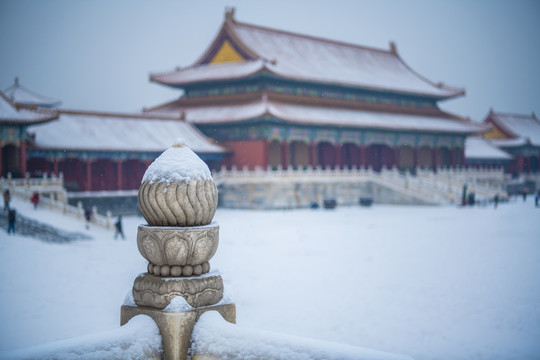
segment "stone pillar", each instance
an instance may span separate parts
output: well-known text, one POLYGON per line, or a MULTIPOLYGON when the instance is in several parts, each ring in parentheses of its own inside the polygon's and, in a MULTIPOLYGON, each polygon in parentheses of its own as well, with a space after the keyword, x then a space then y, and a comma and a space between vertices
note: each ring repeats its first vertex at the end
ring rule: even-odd
POLYGON ((86 176, 85 191, 91 191, 92 189, 92 160, 90 159, 86 159, 86 176))
POLYGON ((24 178, 26 174, 27 170, 26 157, 26 144, 25 140, 20 142, 19 155, 19 169, 21 177, 24 178))
POLYGON ((224 286, 221 275, 216 271, 210 271, 210 260, 217 250, 219 239, 219 225, 212 220, 217 207, 218 193, 208 168, 200 158, 183 144, 175 144, 151 164, 144 175, 138 196, 140 210, 148 224, 139 226, 137 237, 137 245, 140 253, 148 262, 147 273, 138 276, 135 280, 132 291, 132 303, 125 303, 121 309, 121 325, 127 323, 132 317, 142 314, 150 316, 158 325, 162 339, 165 360, 187 360, 190 346, 192 330, 200 315, 207 311, 217 311, 228 321, 234 323, 236 319, 236 306, 223 297, 224 286))

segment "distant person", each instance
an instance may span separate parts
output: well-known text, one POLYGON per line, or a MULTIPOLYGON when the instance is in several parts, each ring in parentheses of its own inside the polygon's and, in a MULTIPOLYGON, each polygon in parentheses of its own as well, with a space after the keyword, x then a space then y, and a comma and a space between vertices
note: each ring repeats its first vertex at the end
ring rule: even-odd
POLYGON ((498 205, 499 201, 499 196, 497 193, 494 198, 494 208, 496 209, 498 205))
POLYGON ((92 211, 89 209, 85 209, 84 215, 86 220, 86 226, 85 226, 87 230, 89 229, 89 225, 92 219, 92 211))
POLYGON ((522 193, 523 201, 526 201, 527 196, 528 192, 528 188, 523 188, 522 193))
POLYGON ((540 190, 536 193, 535 198, 535 207, 538 207, 539 206, 540 196, 540 190))
POLYGON ((3 193, 4 207, 4 211, 8 211, 9 209, 9 205, 11 198, 10 192, 9 189, 6 189, 3 193))
POLYGON ((11 234, 12 231, 14 235, 15 234, 15 230, 16 214, 16 210, 14 209, 9 209, 8 212, 8 228, 7 233, 10 234, 11 234))
POLYGON ((30 200, 34 207, 34 209, 37 209, 38 205, 40 201, 40 196, 38 192, 34 192, 30 200))
POLYGON ((115 229, 116 229, 114 237, 115 241, 120 234, 121 238, 125 240, 125 236, 123 232, 122 225, 122 218, 120 214, 115 224, 115 229))

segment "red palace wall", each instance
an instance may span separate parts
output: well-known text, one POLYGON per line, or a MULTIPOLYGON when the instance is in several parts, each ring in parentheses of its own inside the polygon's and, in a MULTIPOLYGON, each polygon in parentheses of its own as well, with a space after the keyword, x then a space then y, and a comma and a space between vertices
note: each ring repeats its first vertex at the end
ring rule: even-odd
POLYGON ((254 169, 257 166, 266 168, 267 151, 266 140, 244 140, 240 141, 235 141, 225 142, 224 145, 233 151, 233 155, 226 158, 224 162, 227 167, 234 165, 238 168, 246 166, 250 169, 254 169))

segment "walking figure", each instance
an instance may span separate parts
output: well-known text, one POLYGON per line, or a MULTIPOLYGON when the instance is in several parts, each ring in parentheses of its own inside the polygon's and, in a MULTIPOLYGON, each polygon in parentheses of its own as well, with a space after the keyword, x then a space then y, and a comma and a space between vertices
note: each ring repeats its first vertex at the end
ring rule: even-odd
POLYGON ((125 236, 123 232, 122 225, 122 218, 120 214, 115 224, 115 227, 116 231, 114 235, 114 239, 116 240, 119 234, 121 237, 121 238, 125 240, 125 236))
POLYGON ((30 200, 34 207, 34 209, 37 209, 38 205, 40 201, 40 197, 38 192, 34 192, 30 200))
POLYGON ((538 207, 539 206, 540 196, 540 190, 536 193, 535 198, 535 207, 538 207))
POLYGON ((4 211, 8 211, 9 209, 9 205, 11 198, 10 192, 9 189, 6 189, 3 193, 4 207, 4 211))
POLYGON ((523 188, 522 193, 523 202, 524 201, 526 201, 527 196, 528 192, 528 188, 523 188))
POLYGON ((90 209, 85 209, 85 213, 84 213, 86 221, 86 226, 85 226, 87 230, 89 229, 89 225, 92 219, 92 213, 90 209))
POLYGON ((9 209, 8 212, 8 233, 9 235, 12 231, 14 235, 15 234, 15 230, 16 214, 16 210, 14 209, 9 209))
POLYGON ((494 198, 494 208, 497 208, 499 201, 499 196, 497 193, 494 198))

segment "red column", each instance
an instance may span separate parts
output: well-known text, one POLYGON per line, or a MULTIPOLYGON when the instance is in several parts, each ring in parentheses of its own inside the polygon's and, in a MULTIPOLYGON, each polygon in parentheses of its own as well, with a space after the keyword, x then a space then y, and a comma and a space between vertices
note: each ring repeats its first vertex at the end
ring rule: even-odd
POLYGON ((517 168, 518 166, 517 170, 518 174, 523 172, 524 164, 524 158, 521 154, 519 157, 518 155, 517 168))
POLYGON ((315 150, 316 152, 316 146, 314 142, 310 142, 309 147, 309 160, 310 164, 314 169, 316 166, 316 155, 315 150))
POLYGON ((367 168, 366 159, 365 149, 365 145, 363 144, 361 144, 360 147, 360 167, 367 168))
POLYGON ((283 169, 287 169, 289 164, 289 145, 287 141, 283 141, 282 144, 282 167, 283 169))
POLYGON ((19 165, 19 169, 21 174, 21 178, 26 176, 27 169, 26 158, 26 143, 23 141, 21 141, 20 146, 19 165))
POLYGON ((438 167, 437 160, 437 150, 435 147, 432 151, 432 161, 433 171, 436 172, 437 172, 437 165, 438 167))
POLYGON ((398 161, 399 163, 399 151, 397 147, 396 147, 394 148, 393 149, 393 162, 392 167, 394 167, 398 168, 399 166, 398 161))
POLYGON ((338 169, 340 169, 342 164, 341 163, 341 150, 342 144, 337 144, 335 145, 336 157, 336 164, 335 168, 338 169))
POLYGON ((122 160, 117 160, 116 164, 117 166, 116 173, 117 171, 117 190, 122 190, 123 179, 122 168, 122 160))
POLYGON ((456 167, 456 161, 455 152, 455 148, 452 148, 451 153, 451 167, 454 168, 456 167))
POLYGON ((53 161, 53 172, 55 176, 58 176, 59 174, 58 162, 58 158, 54 158, 53 161))
POLYGON ((91 191, 92 189, 92 172, 91 170, 92 166, 92 161, 89 159, 87 159, 86 162, 86 178, 85 191, 91 191))
POLYGON ((418 162, 418 149, 415 145, 415 147, 413 147, 413 167, 415 171, 417 170, 418 162))
POLYGON ((263 141, 263 163, 262 165, 265 170, 268 168, 268 153, 269 155, 268 146, 268 141, 269 140, 265 139, 263 141))

